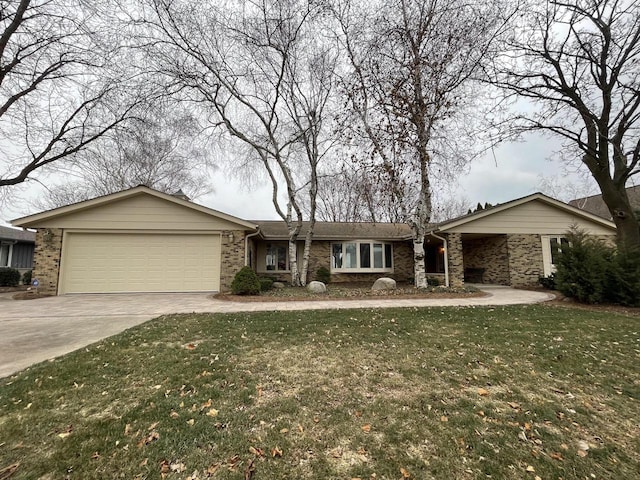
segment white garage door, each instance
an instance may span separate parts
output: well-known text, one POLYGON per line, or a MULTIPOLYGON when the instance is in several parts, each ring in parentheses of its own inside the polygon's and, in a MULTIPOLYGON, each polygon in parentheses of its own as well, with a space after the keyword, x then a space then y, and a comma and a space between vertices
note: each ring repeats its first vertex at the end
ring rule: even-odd
POLYGON ((219 291, 221 251, 219 234, 173 234, 81 233, 66 233, 64 240, 59 293, 168 292, 219 291))

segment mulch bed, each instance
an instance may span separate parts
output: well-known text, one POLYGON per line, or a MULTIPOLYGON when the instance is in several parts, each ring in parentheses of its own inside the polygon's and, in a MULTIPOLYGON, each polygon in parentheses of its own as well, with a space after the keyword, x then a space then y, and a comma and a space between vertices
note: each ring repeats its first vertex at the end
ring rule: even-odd
POLYGON ((40 293, 33 290, 25 291, 17 293, 11 297, 14 300, 32 300, 42 298, 46 298, 54 295, 40 293))

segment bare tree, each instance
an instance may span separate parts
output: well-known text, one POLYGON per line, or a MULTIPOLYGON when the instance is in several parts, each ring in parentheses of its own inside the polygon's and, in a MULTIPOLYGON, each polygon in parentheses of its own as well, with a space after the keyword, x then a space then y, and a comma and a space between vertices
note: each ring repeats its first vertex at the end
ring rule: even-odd
POLYGON ((194 3, 162 0, 150 0, 151 11, 145 19, 145 28, 150 29, 153 59, 176 93, 196 104, 208 114, 213 125, 223 128, 231 137, 245 146, 263 167, 273 187, 273 204, 279 216, 286 222, 289 232, 289 256, 292 284, 304 286, 315 217, 315 196, 317 188, 317 167, 328 146, 323 139, 327 118, 325 113, 333 87, 332 72, 336 61, 329 49, 323 47, 318 25, 314 23, 320 7, 306 0, 265 0, 219 3, 194 3), (303 206, 304 201, 309 201, 311 226, 305 239, 302 269, 297 265, 297 243, 303 220, 303 206), (286 192, 286 206, 281 205, 279 195, 282 183, 286 192))
POLYGON ((2 1, 0 5, 0 144, 0 187, 19 185, 44 167, 70 158, 122 123, 130 116, 137 101, 133 88, 123 74, 124 66, 118 65, 119 72, 112 68, 117 61, 119 52, 117 45, 105 40, 97 13, 81 0, 63 0, 57 1, 35 0, 2 1))
POLYGON ((504 52, 496 58, 493 82, 507 92, 527 100, 538 108, 533 112, 522 112, 515 120, 516 131, 541 130, 565 139, 566 157, 580 160, 588 169, 600 188, 604 200, 617 226, 618 246, 629 248, 640 248, 640 231, 625 189, 631 178, 640 172, 640 7, 637 1, 615 0, 590 0, 564 1, 551 0, 544 2, 531 2, 515 36, 509 41, 504 52))
POLYGON ((41 208, 53 208, 142 185, 171 194, 180 190, 192 199, 212 191, 209 174, 214 167, 210 152, 206 147, 207 143, 200 134, 201 129, 193 116, 174 105, 157 105, 148 107, 145 117, 130 120, 125 127, 110 132, 99 141, 90 146, 63 171, 65 178, 72 178, 76 180, 47 188, 47 195, 35 205, 41 208))
POLYGON ((465 116, 477 95, 471 88, 471 82, 483 63, 490 46, 504 25, 499 6, 494 2, 443 0, 381 0, 358 10, 355 2, 338 2, 335 10, 341 26, 340 39, 347 53, 352 72, 343 87, 359 125, 353 135, 367 140, 372 161, 378 162, 387 174, 387 184, 392 198, 397 199, 397 208, 409 218, 413 231, 415 282, 417 287, 426 287, 424 240, 432 214, 431 186, 433 170, 438 164, 444 169, 450 161, 457 162, 465 158, 460 147, 472 142, 458 140, 469 122, 465 116), (415 177, 419 191, 414 199, 402 197, 402 179, 410 175, 415 177))

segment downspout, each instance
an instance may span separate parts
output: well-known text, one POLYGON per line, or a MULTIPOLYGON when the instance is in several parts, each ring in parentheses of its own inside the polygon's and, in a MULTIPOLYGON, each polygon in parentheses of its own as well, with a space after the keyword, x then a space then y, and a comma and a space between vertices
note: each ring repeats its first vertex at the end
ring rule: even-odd
POLYGON ((449 281, 448 258, 448 246, 446 238, 441 237, 437 235, 432 231, 432 232, 428 234, 434 237, 443 241, 444 251, 444 258, 445 280, 445 287, 449 287, 450 283, 449 281))
POLYGON ((249 252, 248 248, 249 238, 252 237, 257 236, 260 232, 259 228, 258 226, 256 232, 253 233, 245 236, 245 266, 248 266, 248 256, 249 252))

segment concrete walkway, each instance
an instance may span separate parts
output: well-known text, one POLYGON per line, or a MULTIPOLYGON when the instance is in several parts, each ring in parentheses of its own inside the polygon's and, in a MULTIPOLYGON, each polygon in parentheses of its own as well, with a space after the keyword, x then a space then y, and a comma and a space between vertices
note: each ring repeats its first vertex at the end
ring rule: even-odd
POLYGON ((539 303, 554 297, 545 293, 523 290, 515 290, 507 287, 478 285, 488 295, 484 297, 448 299, 377 299, 276 302, 231 302, 212 299, 206 294, 124 294, 102 295, 70 295, 26 301, 13 301, 10 294, 0 294, 0 379, 35 363, 62 355, 117 333, 163 314, 178 313, 221 313, 259 311, 284 311, 363 308, 470 306, 505 305, 539 303))

